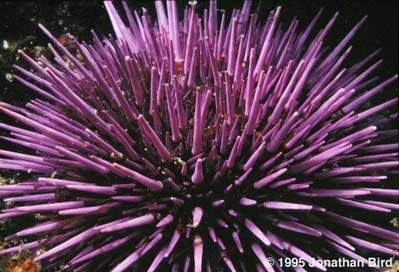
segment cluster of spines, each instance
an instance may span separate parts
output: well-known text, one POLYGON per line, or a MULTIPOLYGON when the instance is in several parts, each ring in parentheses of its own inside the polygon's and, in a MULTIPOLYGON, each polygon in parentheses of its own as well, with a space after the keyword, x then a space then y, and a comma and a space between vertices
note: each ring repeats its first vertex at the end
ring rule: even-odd
MULTIPOLYGON (((367 79, 382 61, 376 62, 362 71, 378 52, 373 53, 350 68, 341 68, 351 49, 348 43, 367 17, 362 19, 331 52, 324 52, 322 44, 337 17, 337 13, 311 40, 310 36, 321 13, 320 11, 303 32, 297 34, 298 20, 294 19, 286 32, 278 22, 281 8, 272 11, 264 25, 259 22, 257 13, 250 14, 251 1, 245 1, 242 10, 234 10, 229 23, 223 11, 218 25, 216 2, 212 1, 201 19, 193 7, 185 9, 183 22, 179 22, 176 1, 167 1, 167 13, 161 1, 156 1, 157 24, 152 23, 146 10, 131 13, 126 3, 122 2, 128 21, 127 27, 110 1, 105 2, 117 39, 105 38, 101 41, 93 31, 93 44, 80 43, 71 34, 67 35, 83 58, 83 64, 41 25, 40 27, 57 48, 49 47, 54 56, 54 63, 43 56, 36 61, 21 51, 21 55, 34 68, 35 73, 15 65, 17 71, 36 82, 32 84, 16 74, 16 79, 46 98, 33 100, 23 108, 1 103, 0 110, 34 130, 1 124, 14 138, 2 136, 3 139, 35 151, 35 155, 1 150, 0 168, 32 172, 31 179, 12 185, 1 185, 0 192, 8 203, 15 203, 15 207, 4 209, 0 219, 39 213, 43 222, 12 235, 6 239, 54 232, 58 234, 24 244, 24 249, 50 248, 36 260, 49 260, 50 266, 62 261, 79 272, 93 264, 93 258, 136 241, 128 254, 111 255, 100 264, 121 272, 141 259, 149 252, 155 256, 147 271, 154 271, 165 258, 175 271, 213 267, 212 256, 204 256, 203 247, 216 250, 230 271, 251 269, 249 260, 258 258, 257 269, 274 270, 267 262, 266 256, 275 258, 289 254, 311 261, 311 256, 322 258, 317 250, 363 260, 353 246, 398 256, 395 244, 399 239, 395 232, 334 212, 335 205, 385 213, 398 209, 398 205, 378 198, 396 198, 398 189, 381 189, 380 182, 397 173, 397 142, 391 142, 398 129, 376 130, 397 119, 397 113, 385 117, 369 118, 397 104, 397 98, 363 110, 364 103, 396 80, 396 75, 370 89, 378 78, 367 79), (291 232, 305 235, 306 242, 301 248, 289 240, 291 232), (348 232, 336 233, 322 224, 332 220, 346 228, 348 232), (185 251, 190 242, 194 253, 181 256, 172 252, 185 251), (324 238, 326 245, 321 249, 310 243, 324 238), (249 241, 241 238, 245 229, 252 235, 249 241), (237 249, 233 254, 227 249, 227 243, 237 249), (356 236, 352 231, 360 229, 362 233, 356 236), (211 204, 202 206, 204 199, 211 204)), ((18 251, 18 246, 2 250, 2 254, 18 251)))

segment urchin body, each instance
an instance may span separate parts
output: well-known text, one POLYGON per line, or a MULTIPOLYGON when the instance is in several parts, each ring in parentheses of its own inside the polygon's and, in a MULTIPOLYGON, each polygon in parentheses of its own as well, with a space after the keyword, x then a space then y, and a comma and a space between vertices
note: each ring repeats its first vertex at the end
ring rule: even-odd
MULTIPOLYGON (((62 265, 75 271, 123 271, 135 266, 149 270, 196 271, 226 269, 232 271, 283 271, 277 259, 284 257, 301 258, 306 262, 336 256, 366 261, 358 251, 362 248, 388 255, 398 255, 397 246, 399 238, 396 232, 373 224, 364 213, 388 213, 399 208, 394 202, 399 191, 385 180, 398 171, 396 127, 391 125, 398 117, 388 111, 398 100, 392 99, 370 108, 364 107, 365 102, 396 80, 396 75, 377 85, 369 76, 382 61, 369 65, 375 54, 348 68, 341 67, 352 48, 347 44, 366 18, 361 20, 333 50, 324 51, 323 42, 337 17, 337 13, 321 31, 314 30, 320 12, 303 32, 297 31, 298 21, 294 19, 286 31, 278 23, 280 7, 271 12, 265 24, 258 22, 257 13, 250 13, 251 1, 245 1, 242 10, 234 11, 230 20, 216 9, 216 1, 212 1, 201 19, 193 6, 185 9, 183 22, 178 20, 176 2, 167 0, 166 9, 160 1, 156 1, 157 21, 153 23, 144 8, 142 15, 132 13, 123 1, 128 23, 124 23, 111 2, 104 2, 117 37, 100 39, 93 33, 93 44, 80 43, 72 35, 68 35, 82 58, 82 63, 41 25, 55 47, 50 46, 55 61, 40 57, 37 61, 20 52, 34 69, 34 73, 17 66, 18 71, 35 82, 31 83, 19 76, 15 78, 44 97, 33 100, 22 109, 2 102, 0 110, 26 125, 22 128, 0 124, 14 136, 1 138, 28 148, 26 154, 0 149, 0 168, 30 172, 30 178, 14 185, 2 185, 0 191, 6 202, 15 204, 2 211, 0 218, 10 218, 35 213, 39 214, 39 223, 7 238, 27 237, 32 241, 22 246, 26 249, 48 249, 36 258, 48 267, 62 265)), ((0 250, 3 254, 19 251, 19 246, 0 250)))

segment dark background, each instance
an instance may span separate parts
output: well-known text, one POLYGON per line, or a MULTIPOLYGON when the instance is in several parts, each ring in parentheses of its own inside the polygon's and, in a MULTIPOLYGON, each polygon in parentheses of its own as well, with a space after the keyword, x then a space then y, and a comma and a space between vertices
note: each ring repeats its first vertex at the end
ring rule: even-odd
MULTIPOLYGON (((101 1, 15 1, 0 1, 0 100, 16 104, 23 104, 36 95, 17 82, 12 82, 6 79, 12 72, 11 64, 18 63, 16 51, 23 48, 31 55, 38 55, 46 51, 48 40, 36 26, 39 22, 45 25, 59 39, 65 32, 71 32, 80 39, 91 40, 89 29, 95 29, 100 35, 112 33, 112 28, 101 1), (9 48, 4 48, 4 40, 8 42, 9 48)), ((264 0, 262 4, 261 19, 265 20, 269 11, 279 5, 283 6, 283 13, 280 21, 287 26, 292 18, 296 15, 300 22, 299 30, 303 30, 320 8, 324 6, 324 11, 318 24, 318 28, 323 27, 337 10, 341 13, 328 36, 326 44, 336 45, 352 26, 366 14, 370 15, 366 22, 352 41, 353 48, 347 63, 359 61, 370 53, 379 48, 383 49, 379 56, 385 60, 383 64, 376 72, 382 79, 397 73, 397 0, 264 0)), ((152 1, 135 0, 128 1, 131 8, 138 8, 145 6, 151 14, 155 14, 152 1)), ((229 0, 219 0, 218 8, 226 9, 230 13, 233 8, 239 8, 243 1, 229 0)), ((200 9, 208 5, 208 1, 198 0, 200 9)), ((179 6, 183 7, 188 1, 178 0, 179 6)))

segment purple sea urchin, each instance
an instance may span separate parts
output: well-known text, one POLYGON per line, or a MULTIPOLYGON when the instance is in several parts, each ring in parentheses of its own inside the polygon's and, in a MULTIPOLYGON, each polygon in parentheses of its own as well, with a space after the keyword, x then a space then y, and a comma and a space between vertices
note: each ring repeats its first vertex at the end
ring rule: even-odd
MULTIPOLYGON (((145 9, 141 17, 137 12, 131 13, 123 1, 129 25, 124 24, 111 2, 104 2, 117 37, 101 40, 93 32, 93 44, 79 43, 72 35, 68 35, 83 59, 82 63, 41 26, 52 42, 53 63, 43 56, 35 61, 21 51, 21 56, 33 66, 35 74, 16 65, 19 72, 37 83, 33 84, 16 75, 16 79, 44 97, 29 102, 24 109, 1 102, 0 110, 24 124, 22 128, 0 123, 12 136, 3 139, 34 151, 25 153, 1 150, 0 168, 29 172, 27 180, 11 185, 1 185, 0 193, 10 205, 0 215, 1 219, 37 214, 39 222, 6 238, 29 237, 23 249, 48 249, 35 259, 43 262, 45 270, 58 265, 74 271, 122 271, 134 266, 139 271, 169 270, 176 271, 226 270, 237 271, 288 271, 276 260, 281 257, 299 257, 306 261, 343 256, 349 259, 364 260, 362 248, 388 255, 398 255, 397 246, 399 239, 397 232, 370 222, 369 213, 388 213, 397 209, 398 188, 385 179, 397 173, 397 125, 397 114, 388 111, 398 100, 394 98, 371 108, 366 102, 396 80, 394 76, 377 85, 368 77, 381 61, 364 68, 375 57, 374 53, 348 69, 341 67, 351 48, 348 43, 363 22, 364 17, 333 50, 325 50, 322 44, 337 15, 315 37, 310 38, 320 12, 303 32, 297 33, 298 22, 295 18, 285 32, 278 23, 280 7, 271 13, 265 25, 258 22, 256 13, 250 14, 251 1, 245 1, 241 11, 235 10, 229 23, 224 13, 216 13, 216 1, 211 1, 201 20, 195 11, 195 5, 185 10, 183 21, 179 23, 175 1, 167 1, 166 12, 161 1, 155 1, 158 23, 152 23, 145 9), (267 257, 276 261, 272 268, 267 257)), ((1 254, 16 252, 22 248, 18 246, 0 250, 1 254)))

